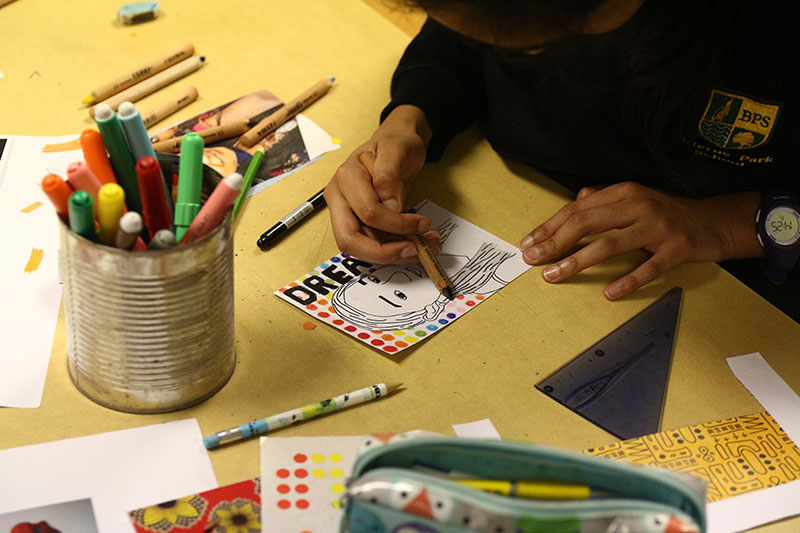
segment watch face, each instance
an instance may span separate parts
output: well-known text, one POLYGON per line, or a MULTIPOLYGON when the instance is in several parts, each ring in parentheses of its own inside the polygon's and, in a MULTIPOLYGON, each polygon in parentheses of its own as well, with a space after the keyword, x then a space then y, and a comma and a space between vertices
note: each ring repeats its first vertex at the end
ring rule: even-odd
POLYGON ((796 243, 800 238, 800 213, 793 209, 788 207, 777 207, 768 212, 765 222, 765 229, 767 234, 776 244, 786 246, 796 243))

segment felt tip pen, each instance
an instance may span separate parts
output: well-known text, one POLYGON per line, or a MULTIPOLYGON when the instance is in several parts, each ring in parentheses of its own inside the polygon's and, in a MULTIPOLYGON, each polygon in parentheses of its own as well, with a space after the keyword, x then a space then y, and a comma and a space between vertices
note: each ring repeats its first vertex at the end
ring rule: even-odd
POLYGON ((175 235, 170 229, 161 229, 155 233, 148 246, 148 250, 164 250, 176 247, 175 235))
POLYGON ((67 169, 67 174, 69 182, 75 190, 83 190, 88 192, 92 197, 94 203, 95 215, 97 212, 97 195, 102 184, 84 161, 77 161, 70 164, 67 169))
POLYGON ((41 183, 41 187, 43 191, 48 197, 53 204, 59 216, 63 221, 68 222, 69 212, 69 197, 74 191, 68 182, 64 180, 59 176, 54 174, 48 174, 43 179, 41 183))
POLYGON ((202 179, 203 165, 202 160, 204 144, 202 137, 193 132, 185 135, 182 140, 178 175, 177 200, 175 204, 174 221, 176 240, 181 240, 200 209, 202 190, 202 179))
POLYGON ((241 192, 235 201, 232 215, 235 220, 244 203, 255 176, 260 168, 264 156, 264 152, 262 149, 258 149, 254 154, 245 173, 241 192))
MULTIPOLYGON (((142 118, 139 112, 132 103, 127 101, 121 103, 118 109, 117 115, 123 130, 124 135, 135 162, 137 162, 144 157, 148 157, 156 158, 156 153, 154 150, 142 118)), ((165 197, 165 199, 169 190, 159 167, 158 171, 161 176, 161 182, 165 197)), ((169 216, 171 216, 172 211, 170 206, 169 216)), ((157 231, 150 228, 151 232, 157 231)), ((146 216, 145 223, 147 223, 146 216)))
POLYGON ((143 221, 141 215, 135 211, 129 211, 120 218, 119 223, 118 231, 113 244, 118 248, 130 250, 146 250, 147 246, 139 235, 143 229, 143 221))
POLYGON ((135 162, 129 148, 120 123, 114 110, 106 104, 100 104, 96 105, 97 111, 94 117, 110 159, 117 183, 124 189, 128 209, 134 211, 141 211, 142 207, 135 169, 135 162))
POLYGON ((142 214, 145 225, 148 229, 151 236, 162 229, 170 229, 172 217, 164 187, 162 173, 157 159, 147 155, 138 160, 136 164, 137 181, 142 201, 142 214))
POLYGON ((108 183, 116 183, 116 179, 101 135, 99 131, 92 129, 85 129, 79 137, 79 143, 85 160, 89 167, 95 175, 103 184, 108 183))
POLYGON ((99 226, 98 239, 102 244, 113 245, 119 228, 119 222, 125 211, 125 200, 124 191, 121 186, 115 183, 109 183, 102 186, 98 193, 98 220, 99 226))
POLYGON ((532 480, 503 480, 461 478, 453 480, 461 484, 483 491, 525 499, 568 500, 578 500, 587 499, 591 496, 610 496, 610 493, 599 493, 591 490, 589 486, 577 484, 532 480))
POLYGON ((271 246, 278 239, 284 235, 287 231, 298 223, 317 208, 325 205, 324 193, 324 189, 322 189, 262 234, 258 239, 257 244, 260 249, 265 250, 271 246))
POLYGON ((79 190, 71 194, 69 200, 69 221, 70 229, 77 234, 91 240, 96 240, 97 238, 94 216, 94 210, 92 197, 87 191, 79 190))
POLYGON ((234 172, 229 175, 216 186, 180 240, 178 245, 185 245, 207 234, 217 226, 234 203, 242 188, 243 178, 241 174, 234 172))

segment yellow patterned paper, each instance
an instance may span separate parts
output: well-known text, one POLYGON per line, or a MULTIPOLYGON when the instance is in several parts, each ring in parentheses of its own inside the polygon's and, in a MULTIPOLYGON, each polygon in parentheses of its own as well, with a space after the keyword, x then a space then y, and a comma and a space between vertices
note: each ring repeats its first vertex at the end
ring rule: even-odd
POLYGON ((606 446, 584 450, 586 454, 624 460, 639 465, 655 466, 695 475, 707 481, 708 485, 707 499, 709 503, 740 494, 800 479, 800 451, 772 417, 766 412, 755 414, 668 431, 619 442, 606 446))

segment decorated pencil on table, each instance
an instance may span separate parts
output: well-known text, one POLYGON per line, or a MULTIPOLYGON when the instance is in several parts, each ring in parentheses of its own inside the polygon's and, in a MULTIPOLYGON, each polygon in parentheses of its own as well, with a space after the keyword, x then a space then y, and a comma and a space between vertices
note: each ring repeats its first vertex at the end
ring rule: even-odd
POLYGON ((267 433, 298 422, 334 412, 355 405, 382 398, 401 386, 401 383, 380 383, 371 386, 315 403, 258 420, 204 437, 204 444, 207 449, 212 449, 224 444, 267 433))

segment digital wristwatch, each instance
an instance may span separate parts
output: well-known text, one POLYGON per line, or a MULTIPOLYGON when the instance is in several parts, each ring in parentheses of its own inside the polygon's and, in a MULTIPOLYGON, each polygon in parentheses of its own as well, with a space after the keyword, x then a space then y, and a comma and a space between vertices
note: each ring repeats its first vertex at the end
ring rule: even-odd
POLYGON ((756 226, 758 239, 765 252, 764 274, 769 281, 775 284, 782 284, 800 258, 800 203, 796 197, 788 191, 783 189, 769 188, 762 193, 761 205, 756 215, 756 226))

